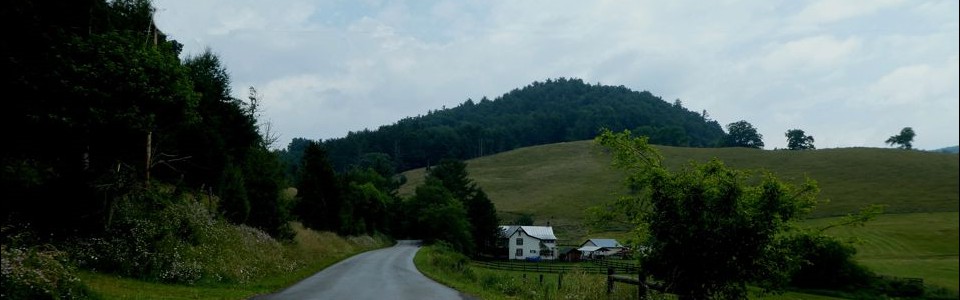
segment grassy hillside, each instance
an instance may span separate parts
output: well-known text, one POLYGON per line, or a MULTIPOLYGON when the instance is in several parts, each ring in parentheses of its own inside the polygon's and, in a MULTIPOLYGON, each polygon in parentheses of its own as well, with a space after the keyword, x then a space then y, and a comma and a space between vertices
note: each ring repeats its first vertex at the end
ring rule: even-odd
MULTIPOLYGON (((806 176, 818 181, 822 191, 819 199, 830 201, 821 204, 808 221, 811 225, 823 224, 869 204, 887 204, 886 214, 864 227, 831 229, 836 236, 860 238, 858 260, 878 273, 895 276, 924 278, 929 284, 957 292, 958 281, 957 270, 960 198, 960 162, 957 155, 927 152, 869 148, 828 149, 811 151, 769 151, 739 148, 693 148, 659 147, 670 168, 680 168, 691 160, 701 162, 716 157, 734 168, 771 171, 787 181, 799 182, 806 176)), ((525 148, 468 161, 470 175, 490 196, 504 220, 511 220, 521 213, 532 213, 537 224, 550 224, 554 226, 561 244, 578 244, 588 237, 608 237, 626 240, 632 236, 627 230, 608 232, 590 232, 582 223, 585 208, 613 199, 625 192, 621 182, 624 175, 611 167, 608 155, 587 140, 525 148)), ((406 171, 408 183, 401 188, 401 194, 409 195, 423 181, 424 169, 406 171)))
MULTIPOLYGON (((822 190, 820 199, 830 201, 820 205, 811 217, 825 217, 843 215, 869 204, 887 204, 887 213, 957 212, 960 201, 960 162, 957 155, 888 149, 861 148, 830 149, 810 151, 769 151, 739 148, 695 148, 659 147, 669 167, 678 168, 692 160, 702 162, 716 157, 737 169, 767 170, 788 181, 799 182, 806 176, 818 181, 822 190)), ((575 241, 588 234, 580 223, 585 208, 613 199, 625 192, 621 182, 624 175, 611 167, 609 157, 589 140, 524 148, 468 161, 470 176, 490 195, 504 219, 508 220, 520 213, 532 213, 538 224, 550 222, 561 232, 575 241)), ((410 195, 415 186, 423 182, 423 168, 405 172, 409 182, 401 188, 401 194, 410 195)))
MULTIPOLYGON (((857 245, 858 253, 857 258, 863 265, 880 274, 895 276, 924 278, 926 284, 944 288, 957 293, 960 286, 960 269, 958 269, 958 256, 960 256, 960 224, 958 219, 960 212, 938 212, 936 213, 914 213, 882 215, 862 227, 838 227, 830 229, 827 234, 843 238, 853 238, 860 241, 857 245)), ((807 221, 810 226, 817 226, 828 224, 835 218, 822 218, 807 221)))

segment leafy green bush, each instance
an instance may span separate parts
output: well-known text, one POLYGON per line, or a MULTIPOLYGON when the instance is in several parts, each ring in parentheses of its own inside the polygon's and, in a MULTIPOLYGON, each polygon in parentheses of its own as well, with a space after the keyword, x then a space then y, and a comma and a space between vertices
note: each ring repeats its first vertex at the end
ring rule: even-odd
POLYGON ((2 245, 2 288, 0 294, 0 298, 5 299, 78 299, 91 298, 92 294, 74 273, 74 268, 68 263, 66 254, 50 246, 24 247, 11 247, 7 245, 2 245))
POLYGON ((857 250, 849 243, 843 242, 829 236, 808 234, 800 234, 786 241, 787 247, 795 252, 800 259, 800 265, 791 278, 791 284, 798 287, 807 288, 820 288, 833 289, 866 287, 874 276, 870 271, 856 263, 853 258, 857 250))

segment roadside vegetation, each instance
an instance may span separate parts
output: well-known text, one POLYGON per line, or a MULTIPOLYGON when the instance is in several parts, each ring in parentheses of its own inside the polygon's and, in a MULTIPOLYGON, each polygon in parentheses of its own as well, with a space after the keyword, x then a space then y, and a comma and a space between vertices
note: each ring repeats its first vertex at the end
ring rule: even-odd
MULTIPOLYGON (((382 236, 373 237, 369 236, 342 237, 330 232, 319 232, 307 229, 297 223, 292 226, 296 235, 293 242, 282 243, 280 251, 269 249, 251 254, 258 256, 274 255, 277 264, 289 266, 289 270, 282 272, 261 273, 242 281, 233 281, 207 282, 195 284, 167 284, 150 280, 141 280, 104 273, 81 271, 78 276, 96 296, 109 299, 245 299, 257 295, 273 293, 289 286, 337 262, 358 253, 391 245, 392 241, 382 236)), ((219 267, 235 273, 244 271, 250 264, 240 263, 235 265, 220 265, 219 267)), ((220 249, 226 253, 230 251, 242 250, 240 245, 226 249, 220 249)))
MULTIPOLYGON (((509 271, 488 269, 472 264, 467 257, 442 244, 422 247, 414 259, 417 269, 432 279, 469 295, 488 300, 511 299, 555 299, 559 300, 586 299, 637 299, 637 286, 619 283, 615 284, 612 294, 606 294, 606 276, 602 274, 592 274, 574 269, 561 275, 556 273, 509 271), (543 282, 539 280, 543 275, 543 282)), ((828 300, 845 298, 794 291, 789 291, 775 295, 761 293, 759 289, 751 288, 749 299, 794 300, 828 300)), ((646 299, 677 299, 671 294, 652 294, 646 299)), ((580 263, 573 263, 569 265, 577 265, 580 263)))

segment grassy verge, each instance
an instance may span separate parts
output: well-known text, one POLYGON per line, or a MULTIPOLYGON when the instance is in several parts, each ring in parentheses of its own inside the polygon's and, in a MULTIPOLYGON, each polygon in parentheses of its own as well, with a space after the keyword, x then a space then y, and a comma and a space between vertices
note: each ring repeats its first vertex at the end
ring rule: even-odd
MULTIPOLYGON (((589 274, 574 270, 565 274, 509 271, 488 269, 472 266, 467 258, 442 246, 425 246, 417 253, 413 261, 421 272, 436 281, 470 295, 483 299, 497 300, 504 299, 637 299, 637 286, 619 283, 615 284, 613 294, 609 296, 606 293, 606 277, 601 274, 589 274)), ((760 295, 759 290, 751 289, 751 299, 771 299, 775 300, 806 299, 822 300, 838 298, 792 291, 777 295, 760 295)), ((655 294, 649 299, 676 299, 673 295, 655 294)))
POLYGON ((146 281, 87 271, 80 272, 79 277, 95 294, 105 299, 244 299, 257 295, 275 292, 291 285, 333 264, 358 253, 386 246, 388 242, 384 239, 376 239, 368 237, 358 237, 344 238, 328 232, 316 232, 295 225, 297 236, 294 242, 284 246, 284 259, 295 263, 300 266, 290 272, 270 274, 247 282, 225 283, 202 283, 193 285, 175 284, 168 284, 146 281))
POLYGON ((250 283, 240 284, 184 285, 158 283, 86 271, 79 272, 80 279, 98 295, 105 299, 245 299, 257 295, 275 292, 293 284, 333 264, 352 255, 341 255, 334 257, 326 257, 319 261, 293 272, 261 279, 250 283))

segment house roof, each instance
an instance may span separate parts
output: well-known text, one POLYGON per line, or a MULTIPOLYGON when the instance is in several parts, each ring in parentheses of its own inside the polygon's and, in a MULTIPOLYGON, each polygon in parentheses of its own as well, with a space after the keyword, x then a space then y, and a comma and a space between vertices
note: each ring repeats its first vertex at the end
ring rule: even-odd
POLYGON ((500 226, 503 231, 503 237, 508 238, 516 233, 516 231, 521 230, 527 234, 535 238, 542 240, 555 240, 557 239, 553 231, 553 228, 549 226, 526 226, 508 225, 500 226))
MULTIPOLYGON (((589 239, 588 242, 591 242, 598 247, 617 248, 621 248, 624 246, 615 239, 589 239)), ((587 245, 587 242, 583 243, 587 245)))
POLYGON ((600 250, 605 248, 606 247, 588 246, 584 246, 578 249, 577 250, 585 252, 592 252, 600 250))

